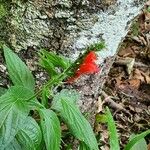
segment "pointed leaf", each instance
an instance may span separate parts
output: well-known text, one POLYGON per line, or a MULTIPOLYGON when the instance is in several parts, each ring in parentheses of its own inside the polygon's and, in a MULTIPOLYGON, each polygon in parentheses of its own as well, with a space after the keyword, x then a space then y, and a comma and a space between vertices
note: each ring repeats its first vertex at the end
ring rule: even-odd
MULTIPOLYGON (((11 143, 3 150, 22 150, 22 147, 21 146, 16 139, 15 137, 13 141, 11 141, 11 143)), ((2 149, 1 148, 1 150, 2 150, 2 149)))
POLYGON ((124 149, 125 150, 131 150, 132 147, 138 142, 142 139, 149 134, 150 134, 150 129, 146 131, 141 133, 141 134, 136 135, 132 140, 128 142, 124 149))
POLYGON ((7 47, 5 46, 3 47, 4 51, 4 54, 7 66, 7 67, 9 74, 9 75, 11 79, 15 86, 16 85, 24 86, 32 90, 34 90, 35 84, 35 82, 33 76, 28 68, 22 60, 12 51, 7 47))
POLYGON ((41 121, 41 126, 45 142, 47 150, 60 150, 61 134, 61 130, 59 120, 56 114, 51 110, 46 109, 42 109, 38 112, 40 113, 41 121))
POLYGON ((69 128, 72 134, 81 141, 85 143, 90 149, 91 150, 98 150, 98 145, 95 136, 89 123, 81 113, 77 106, 76 106, 74 101, 71 101, 72 96, 71 98, 71 96, 65 99, 61 99, 61 97, 59 97, 59 100, 54 102, 52 106, 52 108, 59 112, 60 114, 60 115, 69 128))
POLYGON ((112 115, 108 107, 106 109, 106 113, 108 126, 109 136, 110 146, 110 150, 120 150, 119 141, 118 140, 118 136, 115 123, 113 119, 112 115))
POLYGON ((53 101, 52 102, 53 104, 51 105, 55 106, 55 109, 59 109, 58 110, 62 108, 61 102, 60 99, 71 100, 75 105, 76 103, 79 99, 80 97, 79 93, 78 93, 74 90, 63 89, 62 91, 61 89, 61 92, 56 94, 54 97, 53 101))
POLYGON ((60 73, 59 71, 58 73, 58 68, 63 69, 67 69, 70 65, 70 64, 69 60, 62 56, 59 56, 54 53, 50 52, 45 51, 47 50, 43 50, 39 53, 40 59, 40 64, 42 67, 46 69, 46 70, 51 76, 52 77, 60 73), (57 70, 56 68, 57 66, 57 70))
POLYGON ((68 68, 70 65, 70 64, 69 60, 65 58, 66 57, 59 55, 59 56, 56 54, 51 52, 45 51, 47 50, 42 50, 40 54, 42 54, 40 56, 49 62, 50 62, 56 67, 62 67, 64 69, 68 68))
POLYGON ((4 95, 0 97, 0 144, 1 150, 4 146, 5 147, 12 141, 14 137, 17 133, 20 127, 24 122, 29 112, 29 109, 27 101, 24 100, 28 98, 28 96, 32 96, 33 94, 31 91, 23 87, 19 86, 13 86, 15 87, 11 87, 4 95))
POLYGON ((85 143, 81 142, 80 143, 78 150, 90 150, 85 143))
POLYGON ((8 90, 2 87, 0 87, 0 96, 1 96, 8 90))
MULTIPOLYGON (((143 138, 137 142, 136 143, 130 150, 147 150, 147 144, 145 139, 143 138)), ((130 136, 130 141, 137 135, 133 134, 130 136)))
POLYGON ((32 149, 30 150, 35 150, 39 149, 40 143, 41 145, 42 136, 40 128, 36 121, 33 118, 29 117, 28 117, 25 122, 21 127, 21 128, 17 134, 17 139, 21 145, 22 149, 23 150, 27 150, 32 149))

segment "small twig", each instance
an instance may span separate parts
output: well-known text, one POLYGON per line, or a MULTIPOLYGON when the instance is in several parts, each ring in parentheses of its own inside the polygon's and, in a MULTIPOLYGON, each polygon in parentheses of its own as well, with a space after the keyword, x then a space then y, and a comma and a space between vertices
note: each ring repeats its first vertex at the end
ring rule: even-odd
POLYGON ((112 97, 107 95, 103 90, 101 93, 104 97, 104 100, 105 102, 110 104, 110 108, 111 107, 117 110, 117 111, 121 110, 119 111, 123 111, 128 114, 130 113, 121 105, 112 100, 112 97))
POLYGON ((135 62, 134 65, 134 67, 140 67, 149 68, 149 66, 141 62, 135 62))
POLYGON ((105 102, 103 101, 102 101, 101 97, 98 97, 97 105, 97 109, 96 113, 99 113, 103 110, 102 107, 105 102))

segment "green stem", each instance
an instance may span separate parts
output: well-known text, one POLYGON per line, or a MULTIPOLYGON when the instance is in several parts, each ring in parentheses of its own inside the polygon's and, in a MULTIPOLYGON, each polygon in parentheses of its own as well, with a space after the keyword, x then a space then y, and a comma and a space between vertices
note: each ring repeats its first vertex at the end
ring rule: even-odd
MULTIPOLYGON (((44 86, 44 88, 50 87, 51 86, 55 84, 58 85, 64 80, 67 76, 66 76, 69 71, 76 66, 77 66, 77 64, 81 59, 81 57, 79 57, 72 65, 71 63, 71 67, 70 65, 65 71, 64 69, 64 73, 63 71, 58 77, 57 75, 57 78, 50 79, 44 86)), ((42 87, 40 90, 36 92, 33 96, 26 100, 29 101, 34 98, 41 94, 43 89, 42 87)), ((83 58, 83 55, 82 56, 83 58)))
MULTIPOLYGON (((50 87, 51 86, 55 84, 55 85, 59 85, 68 75, 67 75, 69 71, 73 69, 73 71, 77 69, 78 65, 82 63, 80 62, 82 62, 85 55, 91 51, 90 49, 87 49, 80 57, 75 60, 75 62, 70 65, 72 66, 69 66, 65 71, 64 69, 64 73, 63 71, 58 77, 57 75, 57 78, 50 79, 44 86, 44 88, 50 87)), ((43 89, 42 87, 40 90, 36 92, 33 96, 26 100, 29 101, 34 98, 41 94, 43 89)))
MULTIPOLYGON (((44 86, 44 88, 46 88, 49 87, 57 83, 57 86, 60 82, 62 82, 63 79, 65 79, 66 77, 62 78, 65 72, 64 72, 58 76, 57 78, 55 78, 48 81, 44 86), (61 79, 61 81, 58 82, 58 80, 60 80, 61 79), (62 79, 61 78, 62 78, 62 79)), ((29 99, 26 100, 29 101, 32 99, 36 97, 42 93, 43 88, 42 88, 38 91, 31 97, 29 99)))

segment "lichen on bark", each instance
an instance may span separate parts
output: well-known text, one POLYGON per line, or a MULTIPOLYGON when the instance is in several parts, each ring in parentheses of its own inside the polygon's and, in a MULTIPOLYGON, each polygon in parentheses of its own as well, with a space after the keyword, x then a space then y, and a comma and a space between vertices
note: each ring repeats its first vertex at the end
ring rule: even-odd
MULTIPOLYGON (((65 52, 70 53, 71 47, 75 38, 76 38, 81 30, 90 28, 97 21, 97 17, 95 13, 104 9, 109 5, 108 1, 102 3, 101 1, 83 0, 33 0, 21 1, 13 0, 13 2, 10 0, 7 4, 9 3, 9 11, 10 15, 7 17, 6 22, 9 26, 7 29, 7 33, 3 36, 7 38, 6 42, 10 44, 16 51, 20 51, 22 49, 27 49, 28 46, 43 47, 48 48, 52 50, 59 51, 60 53, 65 52)), ((116 1, 114 0, 111 3, 116 1)))
POLYGON ((7 18, 9 14, 9 10, 8 12, 9 8, 8 2, 10 1, 7 2, 3 0, 0 0, 0 44, 4 43, 4 42, 7 37, 7 33, 9 32, 6 31, 7 27, 7 23, 6 18, 7 18))

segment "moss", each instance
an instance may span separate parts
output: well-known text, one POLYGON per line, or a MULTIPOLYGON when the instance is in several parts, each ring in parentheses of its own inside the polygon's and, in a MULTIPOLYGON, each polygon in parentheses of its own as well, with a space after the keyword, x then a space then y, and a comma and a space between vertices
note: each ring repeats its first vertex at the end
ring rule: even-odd
POLYGON ((91 50, 98 51, 99 51, 105 48, 106 46, 105 47, 105 42, 103 41, 96 43, 89 46, 87 49, 91 51, 91 50))
POLYGON ((2 18, 7 17, 5 16, 9 15, 9 12, 11 4, 11 0, 0 0, 0 21, 2 21, 2 18))
POLYGON ((5 44, 7 40, 8 42, 8 33, 9 33, 11 29, 10 30, 10 25, 8 24, 8 20, 11 20, 9 19, 11 15, 10 11, 12 2, 12 0, 0 0, 0 44, 1 46, 4 42, 5 44))
POLYGON ((131 27, 131 32, 133 36, 138 36, 139 32, 140 27, 139 29, 139 23, 136 21, 134 21, 131 27))
POLYGON ((6 15, 7 14, 7 10, 5 8, 3 4, 0 4, 0 19, 6 15))

